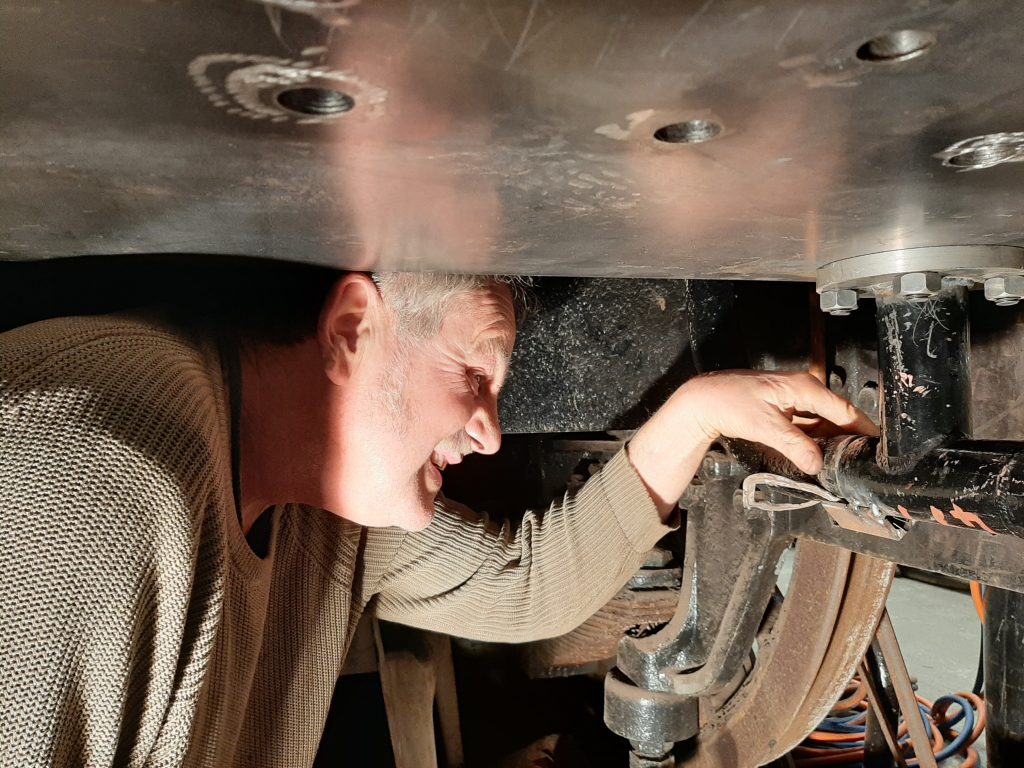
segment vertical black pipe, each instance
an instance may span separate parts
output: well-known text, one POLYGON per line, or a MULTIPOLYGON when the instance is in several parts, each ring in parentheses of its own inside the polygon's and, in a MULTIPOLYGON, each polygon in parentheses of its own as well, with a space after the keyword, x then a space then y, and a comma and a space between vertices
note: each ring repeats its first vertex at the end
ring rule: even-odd
MULTIPOLYGON (((965 288, 956 286, 943 288, 938 294, 923 301, 888 295, 878 295, 876 315, 883 401, 878 463, 884 471, 897 472, 909 470, 928 452, 951 441, 970 436, 971 426, 970 406, 971 401, 968 317, 965 288)), ((985 702, 987 719, 986 740, 989 768, 1016 768, 1024 764, 1024 594, 989 587, 986 594, 986 621, 984 633, 985 702)))
POLYGON ((984 652, 986 707, 986 749, 990 768, 1017 768, 1024 764, 1024 594, 988 587, 986 591, 986 615, 984 652))
POLYGON ((864 759, 863 764, 864 768, 893 768, 894 762, 877 716, 874 710, 869 707, 866 716, 864 746, 864 759))
POLYGON ((882 397, 882 439, 877 460, 883 469, 897 471, 907 470, 925 453, 949 441, 969 436, 971 420, 970 413, 971 393, 969 359, 969 329, 965 287, 949 285, 933 296, 921 301, 892 295, 879 295, 876 299, 876 319, 878 334, 882 397))
MULTIPOLYGON (((872 741, 872 760, 864 760, 866 768, 877 768, 884 765, 893 766, 893 755, 898 753, 900 709, 888 664, 879 646, 879 641, 874 639, 866 652, 859 669, 862 680, 868 689, 870 702, 869 713, 874 719, 867 721, 875 727, 869 732, 867 727, 865 733, 865 758, 867 758, 868 736, 872 741), (890 758, 887 764, 878 747, 879 740, 884 746, 884 753, 890 758)), ((901 759, 900 764, 905 766, 905 759, 901 759)))

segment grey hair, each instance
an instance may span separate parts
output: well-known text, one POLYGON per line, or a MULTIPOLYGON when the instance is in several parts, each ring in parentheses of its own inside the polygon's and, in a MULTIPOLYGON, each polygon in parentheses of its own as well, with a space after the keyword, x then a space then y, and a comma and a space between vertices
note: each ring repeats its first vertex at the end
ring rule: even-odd
POLYGON ((407 338, 428 339, 437 335, 452 301, 463 295, 484 289, 491 285, 498 284, 508 286, 512 294, 517 323, 525 316, 530 302, 532 278, 519 276, 434 273, 425 272, 380 272, 371 275, 386 303, 395 315, 399 335, 407 338))

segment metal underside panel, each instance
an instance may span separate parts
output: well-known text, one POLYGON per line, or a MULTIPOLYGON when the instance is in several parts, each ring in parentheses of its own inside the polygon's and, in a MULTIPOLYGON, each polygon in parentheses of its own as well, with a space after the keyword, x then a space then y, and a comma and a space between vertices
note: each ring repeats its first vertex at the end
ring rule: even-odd
POLYGON ((855 2, 708 0, 637 3, 551 0, 383 2, 291 0, 64 1, 6 0, 0 7, 0 259, 36 259, 88 254, 181 252, 255 255, 363 269, 373 267, 574 275, 812 279, 816 265, 864 253, 931 245, 1024 244, 1024 136, 977 149, 944 150, 973 136, 1024 131, 1024 5, 1013 0, 859 0, 855 2), (716 136, 702 143, 669 143, 653 137, 660 127, 687 121, 716 136), (304 88, 331 89, 352 101, 285 106, 304 88), (865 47, 867 41, 901 29, 917 33, 888 41, 865 47))

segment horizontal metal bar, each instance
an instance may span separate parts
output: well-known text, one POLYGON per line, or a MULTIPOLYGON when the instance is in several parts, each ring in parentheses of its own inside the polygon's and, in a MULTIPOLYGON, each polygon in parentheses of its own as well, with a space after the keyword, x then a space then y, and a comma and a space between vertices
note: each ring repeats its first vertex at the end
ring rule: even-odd
POLYGON ((994 535, 1005 534, 1024 539, 1024 442, 962 441, 947 448, 940 448, 924 456, 912 468, 897 472, 887 472, 876 464, 877 439, 857 437, 830 443, 826 450, 825 467, 818 477, 825 487, 851 504, 911 523, 915 521, 934 522, 947 526, 979 530, 994 535))

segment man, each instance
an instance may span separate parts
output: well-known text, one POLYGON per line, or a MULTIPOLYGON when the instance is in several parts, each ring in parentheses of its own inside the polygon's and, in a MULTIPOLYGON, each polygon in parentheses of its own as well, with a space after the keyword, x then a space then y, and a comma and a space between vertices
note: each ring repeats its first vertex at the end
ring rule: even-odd
POLYGON ((241 344, 232 341, 233 328, 194 327, 155 314, 52 319, 0 335, 0 533, 7 558, 0 598, 0 720, 5 726, 0 765, 310 765, 316 751, 334 684, 354 629, 366 609, 388 620, 483 640, 524 641, 567 632, 595 611, 624 583, 672 522, 673 508, 710 443, 724 434, 776 447, 809 473, 821 467, 817 446, 792 423, 793 414, 815 414, 853 432, 872 428, 867 417, 805 375, 729 373, 695 379, 683 385, 620 453, 578 493, 526 517, 515 531, 439 497, 443 470, 470 452, 494 453, 501 442, 496 405, 516 332, 513 293, 501 280, 475 277, 352 273, 333 278, 312 307, 320 311, 286 341, 241 327, 241 344))

